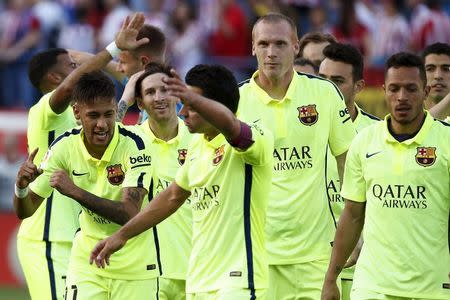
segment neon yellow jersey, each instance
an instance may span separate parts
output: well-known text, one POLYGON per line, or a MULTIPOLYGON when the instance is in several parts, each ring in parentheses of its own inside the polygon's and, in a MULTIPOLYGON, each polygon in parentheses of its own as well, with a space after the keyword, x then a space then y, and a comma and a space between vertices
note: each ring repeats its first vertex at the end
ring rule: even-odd
MULTIPOLYGON (((115 131, 112 139, 101 159, 93 158, 88 152, 83 141, 83 132, 81 128, 76 128, 60 136, 52 145, 48 151, 42 165, 44 173, 37 178, 30 186, 31 190, 41 197, 47 197, 53 190, 49 184, 49 179, 54 171, 60 169, 65 170, 76 185, 83 189, 100 197, 120 202, 122 195, 122 189, 126 187, 141 187, 148 190, 150 184, 152 171, 152 159, 148 149, 149 142, 141 130, 116 124, 115 131)), ((83 207, 80 217, 80 224, 81 230, 76 234, 73 244, 69 266, 69 270, 74 269, 86 270, 103 277, 128 280, 150 279, 159 275, 156 255, 156 247, 152 232, 148 231, 129 240, 125 246, 111 257, 109 266, 104 269, 100 269, 88 262, 90 253, 98 241, 111 235, 119 229, 119 225, 83 207)), ((143 207, 148 204, 147 196, 143 202, 143 207)))
POLYGON ((241 86, 240 91, 241 98, 238 111, 239 117, 249 123, 258 122, 273 132, 275 141, 272 187, 270 193, 267 215, 266 232, 269 264, 293 264, 322 259, 329 259, 335 230, 326 192, 325 169, 327 143, 332 153, 337 156, 346 152, 355 134, 355 130, 340 93, 336 86, 329 81, 312 75, 295 73, 283 100, 273 100, 255 81, 257 71, 248 82, 241 86))
MULTIPOLYGON (((78 217, 81 207, 75 202, 55 191, 49 198, 44 201, 33 215, 23 220, 19 228, 18 237, 21 237, 33 240, 56 241, 72 241, 76 231, 79 227, 78 217)), ((76 126, 76 122, 70 105, 62 114, 57 114, 51 110, 49 100, 53 93, 52 91, 42 97, 38 103, 31 107, 28 116, 28 128, 27 132, 28 150, 30 152, 37 148, 40 148, 33 162, 39 166, 40 163, 49 146, 59 135, 76 126)))
POLYGON ((267 287, 268 266, 265 245, 264 227, 266 215, 267 198, 270 187, 273 141, 269 133, 256 125, 252 125, 253 145, 245 151, 239 151, 230 146, 222 134, 208 142, 201 134, 194 137, 188 151, 188 155, 184 165, 179 169, 175 181, 182 188, 191 192, 191 201, 193 220, 192 250, 189 263, 186 287, 187 293, 208 292, 225 288, 249 288, 251 293, 258 289, 267 287))
MULTIPOLYGON (((189 256, 191 251, 192 227, 192 213, 189 198, 175 213, 154 228, 154 234, 156 233, 159 242, 162 277, 176 279, 186 279, 189 256)), ((153 177, 150 186, 149 199, 154 198, 174 181, 177 171, 185 162, 188 147, 193 135, 191 135, 182 121, 178 121, 178 135, 167 142, 156 137, 150 128, 147 120, 139 126, 150 140, 150 151, 155 159, 153 163, 153 177)))
MULTIPOLYGON (((327 181, 327 187, 328 195, 335 220, 337 225, 337 223, 340 217, 341 213, 344 208, 344 201, 340 195, 340 188, 341 186, 336 161, 328 149, 327 154, 327 171, 326 175, 327 181)), ((380 119, 367 113, 359 108, 355 102, 355 108, 357 112, 357 116, 353 122, 357 132, 359 132, 363 129, 381 120, 380 119)))
POLYGON ((402 142, 395 140, 389 132, 387 125, 390 116, 386 117, 385 121, 370 127, 358 134, 348 153, 342 190, 342 197, 356 202, 366 202, 364 232, 364 244, 356 266, 353 287, 369 290, 384 294, 401 297, 432 299, 450 299, 449 279, 450 263, 448 237, 450 202, 450 126, 443 122, 435 120, 428 114, 417 136, 402 142))

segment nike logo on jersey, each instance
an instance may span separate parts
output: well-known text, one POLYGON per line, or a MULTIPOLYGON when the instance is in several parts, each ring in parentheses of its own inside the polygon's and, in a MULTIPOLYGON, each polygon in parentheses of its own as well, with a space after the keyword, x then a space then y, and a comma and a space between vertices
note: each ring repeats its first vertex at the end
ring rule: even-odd
POLYGON ((377 151, 379 152, 370 153, 366 153, 366 158, 369 158, 373 156, 382 152, 383 151, 377 151))
POLYGON ((74 169, 72 172, 72 174, 75 176, 82 176, 88 174, 87 172, 85 173, 76 173, 74 169))

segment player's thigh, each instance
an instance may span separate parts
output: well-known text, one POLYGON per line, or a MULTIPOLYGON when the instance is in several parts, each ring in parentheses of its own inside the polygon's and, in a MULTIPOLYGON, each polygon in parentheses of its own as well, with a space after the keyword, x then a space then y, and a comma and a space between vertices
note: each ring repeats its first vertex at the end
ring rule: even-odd
POLYGON ((138 280, 118 280, 116 279, 112 280, 110 287, 110 300, 130 300, 135 299, 158 300, 158 278, 152 278, 154 279, 138 280))
POLYGON ((69 270, 67 274, 66 282, 65 295, 65 300, 108 300, 109 290, 110 283, 111 279, 105 278, 92 273, 76 271, 77 270, 69 270))
POLYGON ((187 300, 247 300, 256 299, 267 300, 267 289, 260 289, 251 291, 250 289, 236 288, 237 289, 231 288, 227 289, 223 289, 211 292, 199 293, 191 294, 187 294, 187 300))
POLYGON ((313 300, 320 299, 325 274, 327 270, 329 261, 327 260, 317 260, 298 264, 286 265, 269 265, 269 279, 268 300, 275 300, 300 299, 304 300, 309 299, 313 300))
POLYGON ((353 282, 353 280, 349 279, 341 279, 341 299, 344 300, 349 300, 351 299, 350 296, 351 291, 353 282))
POLYGON ((159 280, 159 300, 182 300, 186 299, 186 281, 184 280, 166 278, 160 277, 159 280))
POLYGON ((36 241, 20 238, 19 237, 17 243, 18 256, 26 279, 30 294, 32 299, 53 299, 52 292, 52 285, 54 288, 54 292, 57 299, 63 299, 65 284, 65 280, 72 243, 64 242, 52 242, 36 241))
MULTIPOLYGON (((377 293, 377 292, 359 288, 352 288, 351 292, 350 299, 357 300, 416 300, 414 299, 401 297, 386 295, 387 294, 377 293)), ((419 300, 421 299, 416 299, 419 300)))

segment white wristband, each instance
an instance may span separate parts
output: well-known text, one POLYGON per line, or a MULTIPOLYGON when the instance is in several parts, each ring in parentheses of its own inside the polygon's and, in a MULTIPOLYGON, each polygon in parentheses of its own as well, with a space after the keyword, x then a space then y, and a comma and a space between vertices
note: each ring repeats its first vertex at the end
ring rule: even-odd
POLYGON ((105 49, 107 51, 108 51, 113 59, 117 57, 121 51, 117 46, 115 42, 116 41, 112 41, 105 49))
POLYGON ((15 191, 14 189, 16 197, 22 199, 26 197, 27 197, 27 196, 29 192, 29 191, 28 187, 22 189, 20 188, 15 184, 15 191))

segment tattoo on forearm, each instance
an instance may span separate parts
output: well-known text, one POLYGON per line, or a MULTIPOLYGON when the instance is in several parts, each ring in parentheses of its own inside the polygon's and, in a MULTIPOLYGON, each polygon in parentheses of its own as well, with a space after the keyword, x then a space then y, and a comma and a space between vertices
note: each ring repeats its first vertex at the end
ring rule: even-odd
POLYGON ((123 100, 120 100, 118 104, 118 110, 116 120, 121 122, 123 119, 127 111, 128 107, 127 103, 123 100))

